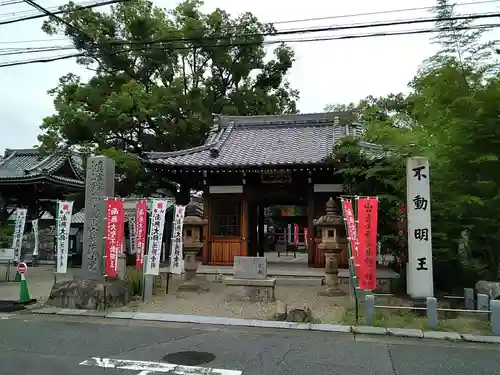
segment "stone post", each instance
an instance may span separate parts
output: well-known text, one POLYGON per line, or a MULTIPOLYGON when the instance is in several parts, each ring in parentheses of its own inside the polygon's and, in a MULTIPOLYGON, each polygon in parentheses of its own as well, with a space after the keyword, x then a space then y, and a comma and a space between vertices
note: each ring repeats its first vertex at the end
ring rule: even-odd
POLYGON ((474 309, 474 289, 470 288, 465 288, 464 291, 465 309, 472 310, 474 309))
POLYGON ((432 329, 436 329, 438 326, 438 316, 437 303, 437 299, 434 297, 427 297, 426 301, 426 305, 427 319, 428 327, 432 329))
POLYGON ((374 321, 375 309, 375 299, 374 295, 370 294, 366 294, 368 295, 365 295, 365 299, 364 308, 365 306, 364 322, 366 326, 370 326, 373 325, 374 321))
POLYGON ((115 161, 104 156, 94 156, 87 159, 86 185, 85 192, 85 214, 83 243, 82 266, 82 277, 92 279, 100 279, 104 273, 104 255, 105 243, 104 239, 105 231, 105 197, 114 197, 115 171, 115 161))
POLYGON ((322 235, 322 241, 317 247, 325 252, 325 279, 326 289, 324 292, 320 292, 320 295, 333 296, 340 296, 345 294, 340 290, 338 282, 338 266, 337 255, 341 253, 345 246, 346 238, 344 235, 344 223, 342 217, 335 212, 337 207, 333 198, 330 198, 326 204, 326 214, 320 217, 314 224, 321 229, 322 235))

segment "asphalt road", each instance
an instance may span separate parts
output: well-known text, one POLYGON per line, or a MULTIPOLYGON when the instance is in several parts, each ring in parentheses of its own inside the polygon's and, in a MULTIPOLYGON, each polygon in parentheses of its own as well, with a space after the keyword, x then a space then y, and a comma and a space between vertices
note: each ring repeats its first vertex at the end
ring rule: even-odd
POLYGON ((280 374, 335 375, 449 375, 500 374, 500 346, 380 337, 301 331, 248 328, 236 329, 207 326, 116 320, 80 317, 18 315, 0 320, 0 375, 158 375, 167 373, 185 375, 209 374, 198 369, 179 366, 172 372, 167 372, 175 366, 165 363, 164 357, 169 354, 175 356, 166 360, 177 365, 198 366, 229 370, 225 372, 213 370, 212 374, 231 375, 276 375, 280 374), (183 357, 174 353, 191 351, 183 357))

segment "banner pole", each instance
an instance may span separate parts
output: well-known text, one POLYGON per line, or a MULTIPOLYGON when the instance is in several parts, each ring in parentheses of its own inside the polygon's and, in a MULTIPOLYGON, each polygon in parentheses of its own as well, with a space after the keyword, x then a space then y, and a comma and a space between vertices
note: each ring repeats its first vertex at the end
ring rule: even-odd
MULTIPOLYGON (((346 231, 348 238, 348 248, 350 275, 350 280, 352 285, 355 302, 355 313, 356 325, 359 319, 359 302, 357 292, 358 289, 357 284, 357 279, 355 270, 355 266, 352 247, 351 246, 351 233, 349 232, 349 228, 347 222, 346 216, 343 203, 346 198, 341 197, 341 201, 342 213, 344 221, 346 231)), ((353 206, 353 216, 355 211, 353 206)), ((350 197, 346 199, 350 201, 350 197)))
POLYGON ((53 278, 54 286, 57 282, 57 271, 58 253, 57 248, 58 250, 58 232, 60 224, 59 221, 59 200, 57 200, 56 203, 56 224, 54 240, 54 246, 55 258, 54 265, 53 278))

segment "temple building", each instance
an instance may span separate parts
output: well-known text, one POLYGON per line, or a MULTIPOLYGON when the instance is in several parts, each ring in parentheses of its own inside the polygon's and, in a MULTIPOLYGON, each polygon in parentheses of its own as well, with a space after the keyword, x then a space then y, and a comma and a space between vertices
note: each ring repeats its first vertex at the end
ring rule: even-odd
MULTIPOLYGON (((208 222, 203 232, 203 264, 214 265, 231 265, 237 255, 263 256, 265 248, 265 208, 280 206, 281 212, 288 212, 288 221, 298 225, 302 234, 307 233, 307 238, 303 239, 307 252, 309 267, 324 267, 325 256, 318 247, 320 239, 312 221, 324 214, 325 204, 330 197, 339 197, 343 192, 342 177, 333 173, 332 165, 327 162, 336 144, 345 136, 357 136, 363 131, 362 125, 353 120, 353 114, 340 112, 275 116, 216 116, 205 143, 201 146, 174 152, 150 152, 146 161, 151 171, 179 184, 184 191, 202 190, 204 199, 204 214, 208 222)), ((348 263, 347 249, 340 255, 340 264, 346 267, 348 263)))
POLYGON ((63 199, 65 195, 77 192, 83 192, 85 184, 81 157, 75 153, 52 153, 48 155, 43 155, 36 149, 7 149, 4 156, 0 161, 0 195, 3 207, 21 207, 28 208, 28 215, 34 218, 42 215, 46 210, 54 215, 55 205, 54 200, 63 199))

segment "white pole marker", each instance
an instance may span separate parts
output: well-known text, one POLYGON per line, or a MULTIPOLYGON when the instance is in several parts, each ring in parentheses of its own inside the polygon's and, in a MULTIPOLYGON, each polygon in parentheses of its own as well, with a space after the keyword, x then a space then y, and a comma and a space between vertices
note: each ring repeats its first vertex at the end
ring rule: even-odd
POLYGON ((146 375, 158 373, 168 373, 180 375, 241 375, 243 371, 233 370, 219 369, 204 367, 186 366, 167 363, 131 360, 115 359, 94 357, 92 359, 86 360, 80 363, 80 365, 87 366, 94 366, 104 368, 110 368, 127 370, 138 371, 138 375, 146 375))

